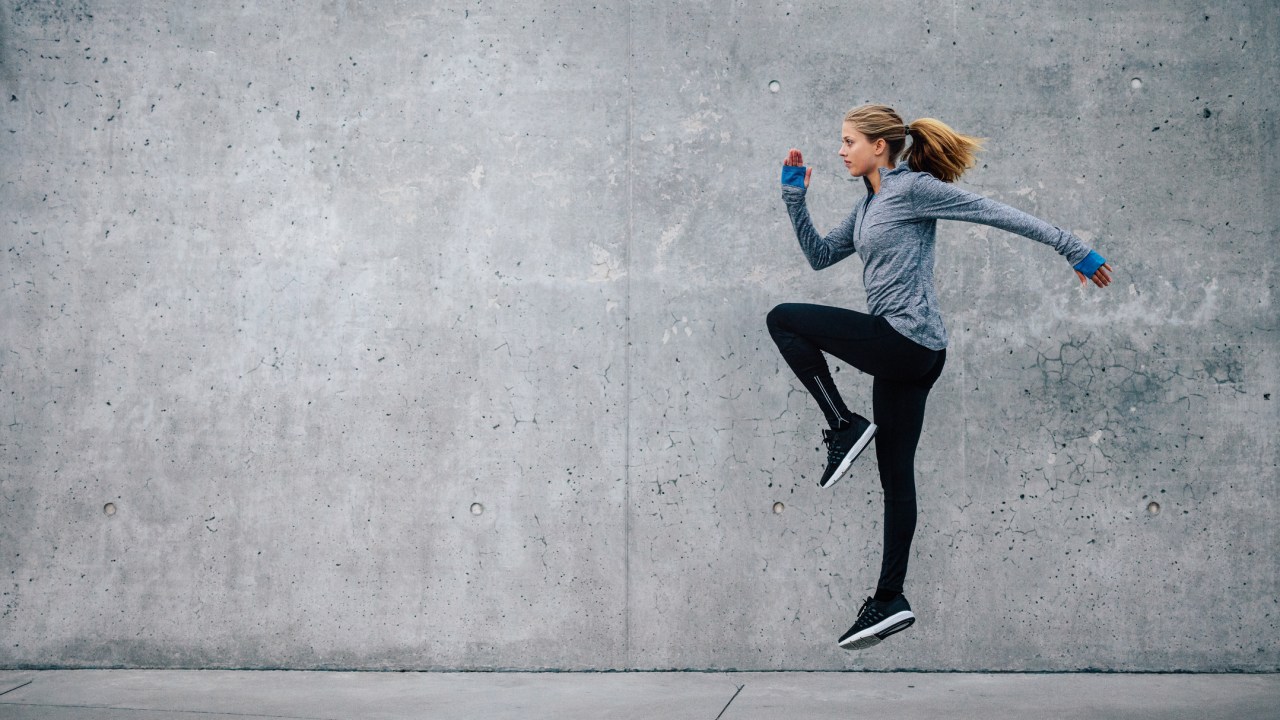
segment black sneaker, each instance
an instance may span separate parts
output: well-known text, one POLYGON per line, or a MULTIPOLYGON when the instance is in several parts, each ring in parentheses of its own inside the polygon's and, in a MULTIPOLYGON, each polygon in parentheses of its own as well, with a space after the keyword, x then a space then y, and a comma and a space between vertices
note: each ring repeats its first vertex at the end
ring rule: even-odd
POLYGON ((820 488, 827 488, 834 484, 846 473, 851 464, 862 452, 876 433, 878 426, 855 413, 853 422, 840 430, 823 430, 823 441, 828 447, 828 463, 825 471, 818 484, 820 488))
POLYGON ((851 650, 858 650, 870 647, 891 635, 906 629, 914 623, 915 617, 905 597, 900 595, 892 601, 878 602, 868 597, 860 609, 857 621, 838 641, 840 647, 851 650))

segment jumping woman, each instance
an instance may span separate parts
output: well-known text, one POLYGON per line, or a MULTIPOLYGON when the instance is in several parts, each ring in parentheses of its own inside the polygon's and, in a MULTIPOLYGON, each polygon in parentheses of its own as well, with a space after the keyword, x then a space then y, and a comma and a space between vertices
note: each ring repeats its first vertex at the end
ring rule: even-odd
POLYGON ((1105 287, 1111 283, 1111 265, 1074 235, 1009 206, 955 187, 952 183, 973 166, 982 141, 957 133, 940 121, 924 118, 907 125, 893 109, 882 105, 866 105, 852 110, 844 117, 839 154, 852 177, 862 177, 867 191, 844 221, 825 237, 815 230, 804 200, 813 169, 805 169, 800 151, 792 148, 782 170, 782 194, 800 246, 813 269, 821 270, 858 252, 862 260, 868 312, 807 304, 780 304, 767 315, 767 327, 785 360, 817 402, 830 428, 822 432, 829 459, 818 486, 825 488, 835 484, 874 437, 884 501, 883 563, 875 593, 864 602, 855 623, 837 642, 846 649, 862 649, 910 626, 916 619, 902 591, 916 522, 914 456, 921 432, 927 395, 944 367, 947 340, 933 279, 936 220, 959 220, 992 226, 1049 245, 1073 265, 1080 282, 1105 287), (872 421, 847 409, 833 381, 824 352, 872 376, 872 421))

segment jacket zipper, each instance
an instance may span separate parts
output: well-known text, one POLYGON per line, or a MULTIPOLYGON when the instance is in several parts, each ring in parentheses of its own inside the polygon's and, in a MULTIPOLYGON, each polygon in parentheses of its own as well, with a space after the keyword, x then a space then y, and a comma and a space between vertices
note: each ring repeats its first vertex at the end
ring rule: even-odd
POLYGON ((864 206, 859 216, 856 231, 855 250, 862 254, 862 246, 861 241, 863 228, 869 207, 870 203, 877 193, 869 193, 864 201, 864 206))

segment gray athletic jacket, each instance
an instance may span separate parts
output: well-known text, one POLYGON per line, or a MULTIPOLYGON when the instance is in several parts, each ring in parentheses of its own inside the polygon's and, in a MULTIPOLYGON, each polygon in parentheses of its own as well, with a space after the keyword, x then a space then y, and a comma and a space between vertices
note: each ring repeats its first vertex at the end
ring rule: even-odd
POLYGON ((881 168, 881 192, 873 194, 868 180, 866 197, 861 199, 850 215, 825 237, 816 232, 805 204, 805 188, 784 183, 781 191, 802 250, 815 270, 823 269, 857 252, 864 262, 863 277, 869 313, 884 317, 899 333, 927 348, 939 351, 947 346, 947 334, 940 315, 934 281, 936 221, 940 219, 968 221, 988 225, 1049 245, 1075 266, 1091 256, 1091 248, 1072 234, 1007 205, 961 189, 926 173, 912 171, 903 163, 892 169, 881 168))

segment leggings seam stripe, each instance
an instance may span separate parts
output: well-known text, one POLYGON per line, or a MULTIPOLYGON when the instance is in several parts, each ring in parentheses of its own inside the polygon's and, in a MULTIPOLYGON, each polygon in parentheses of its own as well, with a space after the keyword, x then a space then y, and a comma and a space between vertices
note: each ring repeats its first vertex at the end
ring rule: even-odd
POLYGON ((848 422, 848 420, 843 417, 828 394, 821 380, 821 376, 815 375, 814 378, 827 402, 831 408, 837 419, 843 422, 848 422))

